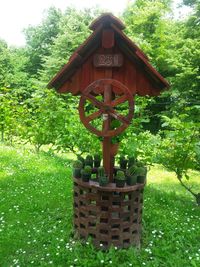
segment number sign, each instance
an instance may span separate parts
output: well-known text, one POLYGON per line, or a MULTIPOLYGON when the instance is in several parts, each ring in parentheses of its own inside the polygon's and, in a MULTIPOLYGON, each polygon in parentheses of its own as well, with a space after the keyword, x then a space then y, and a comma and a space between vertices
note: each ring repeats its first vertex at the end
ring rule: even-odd
POLYGON ((123 56, 120 54, 95 54, 93 60, 95 68, 96 67, 121 67, 123 63, 123 56))

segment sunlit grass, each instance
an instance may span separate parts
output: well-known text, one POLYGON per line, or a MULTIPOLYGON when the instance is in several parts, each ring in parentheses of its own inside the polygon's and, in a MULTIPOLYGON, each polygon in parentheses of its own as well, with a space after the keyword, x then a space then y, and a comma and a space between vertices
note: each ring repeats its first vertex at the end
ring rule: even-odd
MULTIPOLYGON (((163 169, 159 166, 153 166, 148 175, 148 181, 145 192, 142 246, 140 252, 132 248, 125 250, 117 250, 113 248, 106 253, 94 249, 90 242, 83 245, 73 238, 72 215, 73 208, 72 203, 72 194, 71 163, 72 155, 54 155, 44 152, 38 154, 32 153, 25 149, 16 149, 0 145, 0 266, 54 266, 79 267, 120 266, 124 267, 128 266, 175 267, 200 266, 200 208, 196 206, 194 199, 180 186, 174 174, 163 169)), ((195 190, 200 191, 200 184, 199 173, 191 171, 191 184, 195 190)))

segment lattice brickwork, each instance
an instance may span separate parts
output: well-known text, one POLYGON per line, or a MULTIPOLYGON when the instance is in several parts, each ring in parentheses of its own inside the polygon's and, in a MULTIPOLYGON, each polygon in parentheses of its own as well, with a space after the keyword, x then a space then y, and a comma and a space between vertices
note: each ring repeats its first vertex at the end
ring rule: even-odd
POLYGON ((75 230, 79 237, 86 239, 91 236, 96 247, 106 249, 113 245, 119 248, 126 248, 133 244, 137 246, 140 245, 142 213, 143 197, 143 191, 144 185, 129 187, 131 191, 125 190, 128 192, 120 192, 119 187, 116 191, 112 189, 111 191, 103 191, 103 187, 95 186, 94 181, 90 187, 90 183, 85 183, 78 179, 74 179, 74 224, 75 230))

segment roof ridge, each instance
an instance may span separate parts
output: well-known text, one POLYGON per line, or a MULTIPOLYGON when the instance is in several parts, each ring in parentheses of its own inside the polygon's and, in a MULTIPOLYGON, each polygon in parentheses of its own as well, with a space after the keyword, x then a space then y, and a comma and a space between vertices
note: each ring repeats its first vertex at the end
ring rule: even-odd
POLYGON ((94 31, 100 24, 110 24, 112 23, 116 25, 116 27, 120 29, 121 30, 125 29, 125 26, 123 22, 112 14, 113 13, 108 12, 106 13, 104 13, 98 17, 90 24, 89 29, 94 31))

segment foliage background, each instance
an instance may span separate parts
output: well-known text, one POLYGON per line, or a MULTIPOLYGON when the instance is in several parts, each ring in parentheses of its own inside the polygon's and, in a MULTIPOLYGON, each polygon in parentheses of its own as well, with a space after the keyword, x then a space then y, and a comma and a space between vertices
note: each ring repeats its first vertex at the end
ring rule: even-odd
MULTIPOLYGON (((148 98, 136 97, 135 117, 130 127, 120 138, 121 142, 120 153, 129 156, 133 155, 151 166, 156 163, 163 165, 168 170, 174 172, 180 183, 200 202, 199 187, 191 188, 189 178, 192 170, 200 170, 200 87, 200 0, 183 0, 183 5, 189 5, 193 11, 184 19, 174 18, 171 0, 137 0, 128 5, 120 17, 126 24, 126 34, 143 49, 150 59, 152 64, 171 84, 170 90, 165 92, 160 97, 148 98)), ((1 142, 11 145, 31 145, 38 152, 44 148, 50 151, 64 154, 70 152, 76 155, 99 152, 101 148, 98 138, 88 132, 80 123, 77 110, 79 100, 69 95, 58 95, 55 91, 46 89, 46 84, 65 63, 73 52, 85 39, 90 33, 88 27, 92 20, 103 12, 99 9, 90 9, 79 11, 73 8, 67 8, 64 12, 53 7, 47 12, 39 26, 30 26, 23 31, 26 37, 26 46, 21 48, 9 47, 4 40, 0 40, 0 122, 1 142)), ((199 175, 195 175, 195 180, 199 179, 199 175)), ((197 266, 194 260, 191 266, 197 266)))
MULTIPOLYGON (((172 6, 173 0, 137 0, 129 3, 121 16, 127 27, 125 31, 128 36, 142 48, 158 71, 170 82, 171 88, 160 96, 152 98, 136 97, 135 116, 131 126, 123 135, 113 141, 121 140, 121 153, 138 157, 150 165, 154 162, 158 162, 174 171, 178 168, 180 173, 186 173, 189 168, 199 168, 199 158, 200 86, 200 4, 198 0, 186 0, 181 3, 192 7, 192 12, 184 19, 176 19, 173 14, 172 6), (166 152, 172 142, 177 153, 166 152), (169 159, 169 153, 171 158, 171 162, 175 162, 176 166, 169 166, 165 164, 169 159), (188 161, 182 161, 184 154, 188 154, 188 161), (188 144, 190 139, 193 145, 188 144), (180 164, 184 162, 184 167, 180 164)), ((32 144, 37 152, 45 145, 52 150, 66 152, 71 152, 75 154, 92 153, 101 149, 98 138, 88 132, 80 123, 77 112, 78 98, 70 95, 58 95, 52 90, 46 90, 46 84, 65 63, 73 52, 85 39, 90 33, 88 27, 92 20, 103 12, 99 9, 87 9, 80 11, 73 8, 67 8, 64 12, 51 6, 39 26, 30 26, 23 31, 26 37, 26 46, 22 48, 8 47, 4 40, 0 40, 0 122, 1 140, 12 144, 17 142, 32 144)))

